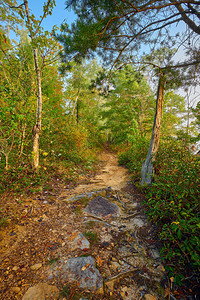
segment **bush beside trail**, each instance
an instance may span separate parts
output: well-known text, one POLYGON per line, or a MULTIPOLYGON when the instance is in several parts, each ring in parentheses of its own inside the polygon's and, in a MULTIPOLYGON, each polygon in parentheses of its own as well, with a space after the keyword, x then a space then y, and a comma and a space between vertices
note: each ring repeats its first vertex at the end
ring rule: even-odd
MULTIPOLYGON (((199 196, 200 192, 200 158, 192 154, 189 149, 181 145, 177 142, 167 141, 161 143, 154 165, 155 172, 153 185, 142 189, 146 195, 146 200, 144 204, 146 208, 146 213, 151 221, 157 225, 159 229, 159 237, 162 243, 162 247, 160 253, 169 275, 169 277, 173 277, 175 283, 181 285, 185 278, 191 276, 195 276, 199 274, 200 266, 200 239, 199 235, 200 223, 199 196)), ((133 178, 135 182, 139 181, 139 171, 141 168, 141 163, 145 156, 138 145, 135 146, 119 156, 119 161, 126 164, 133 174, 133 178)))

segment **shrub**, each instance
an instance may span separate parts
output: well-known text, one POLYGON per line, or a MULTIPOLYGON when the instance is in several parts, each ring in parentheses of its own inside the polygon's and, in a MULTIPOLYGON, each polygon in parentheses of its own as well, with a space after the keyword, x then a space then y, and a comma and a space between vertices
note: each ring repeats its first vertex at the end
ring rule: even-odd
POLYGON ((189 264, 193 270, 198 271, 200 267, 200 239, 199 235, 200 223, 199 198, 200 190, 200 159, 191 154, 188 149, 182 147, 177 143, 164 143, 160 148, 154 165, 155 169, 154 183, 147 190, 147 208, 146 212, 150 219, 160 227, 160 238, 163 242, 163 246, 161 250, 161 256, 166 262, 170 262, 168 266, 169 275, 175 277, 176 283, 179 283, 185 272, 185 266, 189 264))
POLYGON ((123 165, 126 165, 132 174, 134 179, 136 179, 140 178, 141 174, 141 172, 142 164, 146 157, 148 150, 149 142, 146 138, 142 137, 137 137, 137 138, 130 147, 129 147, 124 151, 119 154, 119 163, 123 165))

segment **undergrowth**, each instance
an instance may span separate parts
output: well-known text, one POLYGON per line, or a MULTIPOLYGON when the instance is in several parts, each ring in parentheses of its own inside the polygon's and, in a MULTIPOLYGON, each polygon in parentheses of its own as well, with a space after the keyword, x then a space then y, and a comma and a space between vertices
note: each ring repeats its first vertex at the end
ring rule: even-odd
POLYGON ((146 204, 148 208, 146 212, 150 219, 160 227, 160 238, 163 244, 161 251, 161 255, 163 259, 167 264, 166 268, 169 272, 169 276, 174 276, 176 283, 181 284, 181 280, 186 276, 191 275, 191 270, 197 273, 200 269, 200 213, 199 206, 200 184, 200 159, 191 154, 188 149, 175 145, 165 144, 158 153, 154 166, 156 171, 154 178, 154 182, 151 187, 147 188, 146 195, 147 199, 146 204))
MULTIPOLYGON (((157 225, 159 230, 159 237, 162 242, 162 247, 160 253, 169 276, 174 278, 175 283, 181 285, 184 278, 195 274, 199 274, 200 268, 200 213, 199 206, 200 184, 200 159, 189 151, 186 147, 180 146, 178 142, 163 142, 160 146, 154 165, 155 172, 154 177, 154 181, 152 185, 143 189, 146 195, 146 199, 145 203, 146 209, 146 213, 151 221, 157 225)), ((134 147, 121 155, 119 161, 126 164, 132 172, 134 180, 140 181, 141 161, 145 159, 144 152, 140 150, 140 146, 134 147), (137 161, 139 162, 139 168, 135 166, 137 161)))
POLYGON ((1 170, 0 175, 0 193, 3 193, 7 191, 17 193, 27 194, 31 194, 45 190, 53 190, 59 183, 68 184, 71 182, 76 182, 80 176, 84 176, 84 174, 88 174, 94 171, 94 164, 95 160, 93 157, 91 160, 89 159, 78 164, 71 161, 60 161, 52 164, 51 161, 48 164, 46 161, 42 163, 38 171, 35 173, 30 164, 24 164, 20 166, 11 167, 7 170, 1 170))

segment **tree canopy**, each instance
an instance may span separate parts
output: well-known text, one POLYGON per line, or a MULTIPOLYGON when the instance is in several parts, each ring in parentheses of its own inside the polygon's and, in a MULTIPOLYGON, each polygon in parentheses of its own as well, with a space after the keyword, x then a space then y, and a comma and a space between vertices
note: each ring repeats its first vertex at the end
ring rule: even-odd
POLYGON ((199 21, 199 1, 186 1, 168 0, 160 1, 156 0, 152 1, 128 1, 116 0, 118 1, 97 0, 93 1, 89 0, 75 1, 77 0, 68 0, 65 5, 73 8, 78 17, 77 21, 70 28, 64 24, 62 27, 63 32, 58 38, 64 44, 65 52, 65 59, 72 59, 80 60, 81 57, 89 57, 94 54, 94 51, 103 56, 107 63, 111 62, 117 64, 121 61, 138 62, 138 55, 142 55, 141 47, 145 45, 145 52, 149 49, 151 51, 159 46, 178 47, 183 46, 184 50, 187 55, 187 62, 199 63, 199 36, 200 32, 199 21))

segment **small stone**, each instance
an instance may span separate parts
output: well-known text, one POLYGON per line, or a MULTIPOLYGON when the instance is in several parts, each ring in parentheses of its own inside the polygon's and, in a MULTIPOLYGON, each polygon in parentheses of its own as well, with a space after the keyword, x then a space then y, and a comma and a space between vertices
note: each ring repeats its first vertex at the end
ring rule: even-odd
POLYGON ((158 299, 154 296, 150 294, 146 294, 145 296, 145 300, 156 300, 158 299))
POLYGON ((114 288, 115 280, 111 280, 106 282, 105 281, 105 286, 106 286, 109 292, 113 292, 114 290, 114 288))
MULTIPOLYGON (((102 232, 100 236, 100 239, 102 243, 105 242, 110 242, 112 239, 113 238, 112 235, 104 232, 102 232)), ((112 243, 111 244, 112 246, 112 243)))
POLYGON ((19 293, 20 292, 20 288, 18 287, 12 287, 12 291, 16 293, 19 293))
POLYGON ((28 290, 23 297, 22 300, 43 300, 47 299, 52 300, 57 300, 59 296, 59 291, 57 288, 57 287, 49 285, 45 283, 40 283, 36 285, 28 289, 28 290))
POLYGON ((16 233, 12 231, 10 234, 10 236, 12 236, 16 235, 16 233))
POLYGON ((42 220, 45 221, 49 219, 45 214, 44 215, 43 213, 42 220))
POLYGON ((35 264, 30 267, 32 271, 33 270, 37 270, 42 267, 42 263, 39 263, 35 264))
POLYGON ((112 262, 111 264, 111 268, 115 271, 120 268, 120 264, 119 264, 116 262, 112 262))
POLYGON ((21 270, 22 272, 26 272, 28 270, 26 268, 22 268, 21 270))
POLYGON ((150 251, 150 256, 154 259, 156 260, 161 258, 160 257, 158 249, 154 248, 153 248, 151 249, 150 249, 149 253, 150 251))
POLYGON ((12 270, 15 271, 16 271, 20 268, 18 266, 14 266, 12 270))

